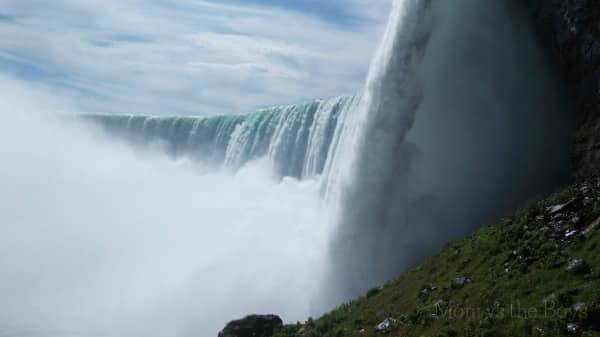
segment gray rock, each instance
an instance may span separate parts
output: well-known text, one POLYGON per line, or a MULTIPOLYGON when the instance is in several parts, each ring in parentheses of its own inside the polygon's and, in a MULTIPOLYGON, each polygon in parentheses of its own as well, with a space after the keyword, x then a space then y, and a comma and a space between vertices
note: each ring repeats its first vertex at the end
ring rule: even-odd
POLYGON ((567 323, 566 330, 569 335, 574 335, 578 334, 579 330, 579 325, 575 323, 567 323))
POLYGON ((227 324, 225 328, 218 334, 218 337, 271 337, 277 329, 282 327, 283 323, 280 317, 273 315, 251 315, 242 319, 233 321, 227 324))
POLYGON ((551 215, 558 215, 558 213, 565 211, 567 211, 570 207, 574 206, 577 201, 577 198, 575 198, 563 204, 556 205, 548 207, 547 210, 551 215))
POLYGON ((567 266, 565 268, 567 271, 575 273, 585 273, 589 272, 589 268, 587 264, 583 259, 579 258, 572 258, 567 262, 567 266))
POLYGON ((453 280, 452 281, 451 287, 455 289, 459 289, 464 287, 469 281, 471 280, 464 276, 460 277, 458 277, 453 280))
POLYGON ((592 233, 599 227, 600 227, 600 217, 597 219, 591 224, 583 231, 583 235, 587 237, 591 236, 592 233))
POLYGON ((390 331, 393 326, 396 322, 397 321, 393 318, 386 318, 385 320, 375 326, 375 331, 379 333, 386 333, 390 331))
POLYGON ((437 289, 434 285, 430 284, 426 284, 422 286, 419 292, 419 296, 418 296, 421 301, 426 302, 429 298, 430 294, 437 289))
POLYGON ((587 304, 580 302, 577 303, 573 305, 573 310, 576 312, 580 312, 585 310, 587 304))
POLYGON ((574 237, 577 233, 576 229, 571 231, 567 231, 565 234, 565 238, 570 238, 574 237))

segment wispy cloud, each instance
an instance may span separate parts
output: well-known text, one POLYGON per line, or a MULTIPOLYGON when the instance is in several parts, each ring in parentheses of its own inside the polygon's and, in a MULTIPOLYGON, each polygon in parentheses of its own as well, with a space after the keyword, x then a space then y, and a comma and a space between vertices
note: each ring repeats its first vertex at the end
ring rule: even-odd
POLYGON ((320 1, 310 0, 284 2, 264 0, 228 1, 166 0, 147 1, 137 0, 106 0, 101 2, 73 0, 40 1, 5 0, 0 3, 0 72, 8 72, 20 78, 45 84, 59 95, 68 94, 82 112, 173 113, 206 114, 240 112, 271 104, 288 103, 316 97, 326 97, 355 91, 361 86, 372 54, 380 35, 391 0, 332 0, 319 8, 320 1))

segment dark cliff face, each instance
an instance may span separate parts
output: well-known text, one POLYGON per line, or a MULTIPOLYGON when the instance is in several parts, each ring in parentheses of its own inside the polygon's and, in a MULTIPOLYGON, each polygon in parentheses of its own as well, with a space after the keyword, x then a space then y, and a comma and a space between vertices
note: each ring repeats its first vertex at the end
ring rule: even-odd
POLYGON ((578 117, 578 124, 576 137, 572 152, 573 163, 576 177, 580 178, 591 175, 596 174, 600 168, 600 2, 596 0, 530 0, 533 19, 540 36, 546 45, 554 55, 561 67, 565 78, 577 101, 578 117))

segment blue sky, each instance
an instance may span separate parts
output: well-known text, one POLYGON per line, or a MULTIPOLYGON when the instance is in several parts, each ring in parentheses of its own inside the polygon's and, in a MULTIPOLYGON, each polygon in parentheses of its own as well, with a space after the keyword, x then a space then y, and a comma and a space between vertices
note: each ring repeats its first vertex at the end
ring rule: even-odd
POLYGON ((1 0, 0 5, 0 75, 25 81, 64 100, 79 112, 169 114, 211 114, 244 112, 266 105, 291 103, 318 97, 326 97, 353 92, 361 86, 387 17, 391 0, 105 0, 1 0))

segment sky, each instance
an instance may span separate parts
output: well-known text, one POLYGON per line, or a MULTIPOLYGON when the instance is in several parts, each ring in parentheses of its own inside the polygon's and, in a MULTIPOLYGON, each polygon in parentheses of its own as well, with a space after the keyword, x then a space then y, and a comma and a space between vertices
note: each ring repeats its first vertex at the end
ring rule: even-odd
POLYGON ((381 37, 392 0, 63 0, 1 0, 0 5, 0 74, 25 81, 67 102, 80 113, 124 113, 166 115, 206 115, 248 112, 260 107, 279 104, 288 104, 316 98, 323 98, 355 92, 363 85, 370 60, 381 37))

